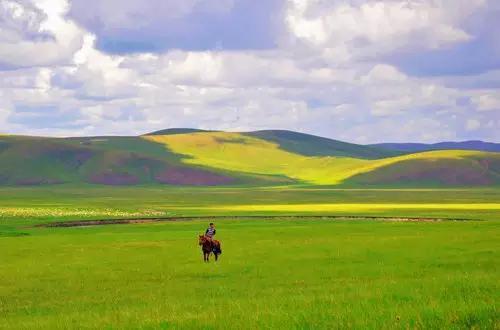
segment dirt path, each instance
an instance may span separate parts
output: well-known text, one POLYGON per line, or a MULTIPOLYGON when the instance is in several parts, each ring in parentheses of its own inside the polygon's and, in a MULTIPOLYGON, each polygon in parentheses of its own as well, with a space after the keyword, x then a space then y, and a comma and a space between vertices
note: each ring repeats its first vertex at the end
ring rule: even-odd
POLYGON ((151 218, 110 219, 90 220, 70 220, 62 222, 55 222, 38 225, 38 227, 74 227, 93 226, 104 225, 127 224, 148 223, 172 221, 187 221, 198 220, 221 219, 235 219, 239 220, 246 219, 267 219, 271 220, 276 219, 290 220, 311 219, 336 220, 377 220, 395 222, 428 222, 451 221, 471 221, 471 219, 449 218, 412 217, 395 217, 373 216, 334 216, 330 215, 326 216, 307 216, 303 215, 289 216, 274 216, 197 216, 175 217, 151 218))

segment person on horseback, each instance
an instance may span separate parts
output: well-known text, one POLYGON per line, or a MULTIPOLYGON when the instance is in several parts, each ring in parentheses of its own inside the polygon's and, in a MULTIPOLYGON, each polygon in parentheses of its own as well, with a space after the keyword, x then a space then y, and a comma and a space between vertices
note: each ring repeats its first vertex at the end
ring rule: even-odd
POLYGON ((210 223, 208 228, 206 229, 205 236, 210 243, 211 245, 212 251, 219 254, 223 252, 222 251, 220 247, 220 242, 214 239, 214 237, 216 233, 216 231, 214 223, 210 223))
POLYGON ((219 256, 222 252, 221 245, 219 241, 214 239, 216 232, 214 223, 210 223, 208 227, 203 235, 199 235, 199 239, 198 241, 200 246, 202 246, 203 257, 205 262, 209 261, 210 254, 213 253, 217 262, 219 256))
POLYGON ((210 223, 208 228, 206 229, 205 236, 211 241, 213 241, 213 239, 216 233, 216 231, 214 223, 210 223))

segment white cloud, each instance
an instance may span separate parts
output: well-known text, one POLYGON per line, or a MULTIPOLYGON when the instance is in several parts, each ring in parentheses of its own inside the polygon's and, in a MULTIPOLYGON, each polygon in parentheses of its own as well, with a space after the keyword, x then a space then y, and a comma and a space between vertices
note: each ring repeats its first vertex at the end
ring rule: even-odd
POLYGON ((12 67, 26 67, 51 65, 69 62, 74 54, 82 45, 83 35, 81 30, 72 22, 64 18, 69 4, 64 0, 36 0, 32 1, 4 1, 0 7, 0 14, 4 19, 0 23, 0 39, 2 44, 0 48, 0 64, 12 67))
MULTIPOLYGON (((365 74, 360 77, 359 92, 371 106, 371 113, 375 116, 389 116, 398 115, 410 111, 420 113, 423 109, 431 107, 438 108, 452 108, 456 105, 456 101, 459 96, 459 92, 454 89, 446 87, 429 79, 415 78, 410 77, 400 71, 395 67, 385 64, 377 64, 365 74)), ((352 84, 357 83, 353 80, 352 84)))
POLYGON ((388 83, 401 83, 407 80, 409 78, 393 66, 385 64, 376 64, 365 76, 361 77, 361 81, 366 84, 383 82, 388 83))
POLYGON ((72 14, 85 22, 98 20, 104 29, 111 30, 127 29, 141 27, 145 27, 160 20, 169 21, 181 19, 196 11, 220 13, 228 12, 234 5, 234 0, 222 0, 214 1, 209 3, 203 0, 185 0, 181 1, 173 0, 163 0, 160 2, 153 0, 130 0, 126 1, 118 0, 108 0, 104 1, 100 0, 73 0, 72 7, 72 14))
POLYGON ((351 1, 291 0, 287 9, 286 22, 293 41, 298 42, 310 47, 323 50, 323 57, 335 62, 343 62, 355 58, 375 58, 396 50, 427 49, 433 49, 443 47, 454 43, 467 41, 472 37, 459 26, 460 22, 475 10, 484 6, 485 0, 421 0, 399 1, 384 0, 376 1, 351 1))
POLYGON ((475 104, 478 111, 500 111, 500 91, 484 94, 478 95, 480 96, 474 96, 471 101, 475 104))
POLYGON ((481 124, 479 120, 475 119, 468 119, 466 122, 466 127, 465 127, 467 131, 473 131, 479 129, 481 126, 481 124))
POLYGON ((61 88, 68 88, 75 91, 77 96, 83 98, 107 99, 129 97, 136 94, 140 80, 134 71, 126 68, 120 67, 124 57, 107 55, 94 49, 95 37, 91 35, 87 35, 82 48, 74 55, 74 65, 59 69, 54 79, 55 85, 61 88))
POLYGON ((48 37, 42 33, 41 25, 47 17, 45 13, 28 1, 17 1, 5 0, 0 3, 0 15, 2 24, 2 28, 0 30, 0 41, 3 43, 14 43, 22 39, 32 39, 48 37))
POLYGON ((396 99, 387 99, 373 102, 373 108, 372 113, 377 116, 381 116, 392 115, 402 112, 410 106, 412 105, 412 98, 408 96, 403 96, 396 99))
MULTIPOLYGON (((397 1, 292 1, 288 7, 286 23, 291 34, 284 35, 280 48, 271 50, 195 51, 171 50, 163 52, 111 55, 97 49, 96 36, 77 27, 66 15, 68 2, 58 0, 38 0, 32 5, 25 0, 17 2, 24 8, 14 15, 14 10, 6 11, 10 19, 7 32, 0 34, 0 61, 16 70, 0 70, 0 122, 4 128, 19 133, 68 135, 137 134, 172 126, 214 129, 246 130, 270 128, 293 129, 356 142, 409 141, 433 141, 473 136, 494 139, 499 122, 492 116, 500 101, 495 84, 498 75, 485 75, 480 80, 494 86, 483 89, 468 85, 474 76, 455 86, 449 83, 461 78, 415 77, 384 61, 382 55, 398 50, 440 48, 470 38, 460 24, 466 15, 482 5, 484 1, 451 2, 443 0, 397 1), (6 48, 11 50, 11 58, 1 57, 6 48), (22 53, 22 44, 29 45, 30 53, 22 53), (19 45, 8 40, 21 40, 19 45)), ((104 23, 114 27, 129 23, 131 13, 142 13, 137 22, 141 24, 148 14, 138 1, 124 3, 125 11, 114 13, 104 23)), ((172 2, 172 15, 182 18, 195 6, 201 6, 202 2, 193 0, 185 3, 172 2)), ((111 11, 118 2, 99 1, 87 9, 111 11)))
POLYGON ((46 77, 48 70, 39 68, 31 68, 27 69, 12 70, 4 71, 0 71, 0 89, 17 88, 36 88, 45 83, 43 78, 47 78, 46 77))
POLYGON ((419 117, 401 121, 397 119, 389 117, 384 117, 371 121, 353 127, 350 131, 346 130, 341 136, 342 139, 347 140, 353 135, 357 136, 355 142, 368 144, 388 141, 395 142, 403 142, 416 141, 429 143, 439 141, 453 140, 457 139, 456 129, 435 119, 419 117), (408 140, 410 135, 412 140, 408 140))
POLYGON ((7 127, 7 120, 10 115, 12 111, 12 106, 8 100, 8 99, 4 97, 4 93, 0 89, 0 124, 2 124, 2 131, 0 131, 0 133, 8 133, 4 131, 7 127))

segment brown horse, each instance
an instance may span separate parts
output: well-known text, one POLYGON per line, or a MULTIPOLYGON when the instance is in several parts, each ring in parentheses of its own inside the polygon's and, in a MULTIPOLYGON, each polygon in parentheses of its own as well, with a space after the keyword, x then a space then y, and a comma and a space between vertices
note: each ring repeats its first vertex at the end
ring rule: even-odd
POLYGON ((205 262, 209 262, 209 258, 211 253, 213 253, 215 257, 215 261, 219 260, 218 259, 218 256, 222 253, 221 248, 220 242, 217 240, 212 240, 208 238, 204 235, 199 235, 199 245, 202 246, 202 250, 204 259, 205 262))

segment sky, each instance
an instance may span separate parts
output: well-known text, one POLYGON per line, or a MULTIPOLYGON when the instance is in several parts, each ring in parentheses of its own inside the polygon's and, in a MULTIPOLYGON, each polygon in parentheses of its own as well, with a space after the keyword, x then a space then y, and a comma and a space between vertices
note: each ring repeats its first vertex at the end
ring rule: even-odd
POLYGON ((500 143, 500 3, 496 0, 160 0, 0 0, 0 133, 52 136, 133 135, 173 127, 244 131, 267 129, 289 129, 356 143, 457 141, 478 139, 500 143))

